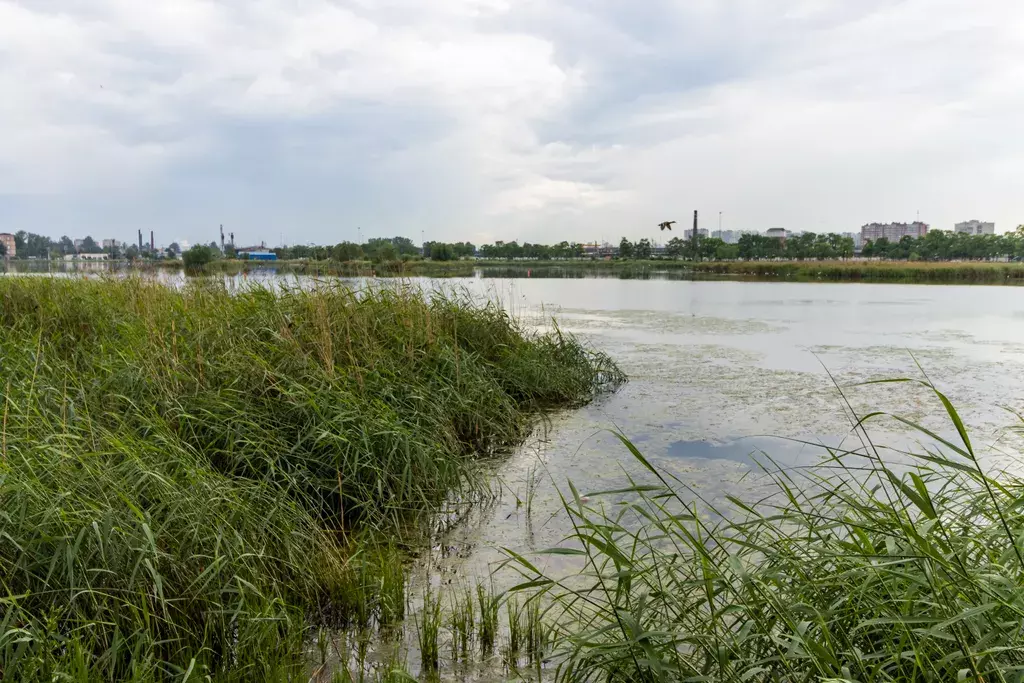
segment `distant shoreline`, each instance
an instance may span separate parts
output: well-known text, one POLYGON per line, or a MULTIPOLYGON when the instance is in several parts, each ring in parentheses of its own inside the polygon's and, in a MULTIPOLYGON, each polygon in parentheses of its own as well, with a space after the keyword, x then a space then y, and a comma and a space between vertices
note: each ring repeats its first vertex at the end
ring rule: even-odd
MULTIPOLYGON (((767 281, 894 282, 981 284, 1024 284, 1024 262, 956 262, 840 260, 818 261, 720 261, 698 262, 668 259, 636 260, 514 260, 478 259, 451 261, 412 260, 375 263, 368 261, 347 262, 296 260, 270 262, 235 260, 217 260, 203 267, 202 272, 229 274, 273 270, 283 273, 348 277, 470 277, 480 274, 490 277, 585 277, 590 274, 628 279, 665 275, 678 279, 710 277, 756 279, 767 281)), ((93 272, 111 269, 163 270, 184 268, 180 260, 131 264, 125 261, 69 264, 55 262, 58 270, 78 270, 93 272)), ((8 271, 36 272, 54 269, 46 261, 13 261, 6 264, 8 271)))

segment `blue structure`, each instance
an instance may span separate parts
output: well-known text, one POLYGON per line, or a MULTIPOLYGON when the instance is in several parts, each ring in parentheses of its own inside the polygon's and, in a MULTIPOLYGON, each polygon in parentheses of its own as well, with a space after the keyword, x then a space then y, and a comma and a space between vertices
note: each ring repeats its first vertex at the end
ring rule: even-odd
POLYGON ((272 252, 248 252, 248 259, 252 261, 277 261, 277 255, 272 252))

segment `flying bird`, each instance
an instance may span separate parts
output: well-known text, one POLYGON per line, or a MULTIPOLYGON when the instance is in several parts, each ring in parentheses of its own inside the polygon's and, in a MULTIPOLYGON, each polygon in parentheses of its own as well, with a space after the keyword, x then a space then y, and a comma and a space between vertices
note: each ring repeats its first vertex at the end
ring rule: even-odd
POLYGON ((659 228, 663 231, 667 229, 667 230, 672 231, 672 225, 676 223, 676 221, 667 221, 659 224, 659 228))

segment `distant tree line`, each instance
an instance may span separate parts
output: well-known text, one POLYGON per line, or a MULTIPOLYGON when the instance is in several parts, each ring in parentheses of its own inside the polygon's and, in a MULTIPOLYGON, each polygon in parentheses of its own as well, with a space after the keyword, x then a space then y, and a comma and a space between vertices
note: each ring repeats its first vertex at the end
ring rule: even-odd
POLYGON ((453 243, 433 242, 424 243, 423 257, 438 261, 446 261, 457 260, 463 258, 473 257, 476 252, 476 248, 472 243, 466 242, 453 243))
POLYGON ((333 246, 311 245, 295 245, 287 247, 280 247, 273 250, 279 259, 286 260, 294 259, 331 260, 342 262, 366 260, 377 262, 385 262, 410 259, 419 256, 421 250, 407 237, 392 237, 390 238, 372 238, 361 244, 349 241, 344 241, 333 246))
POLYGON ((530 259, 537 260, 579 258, 584 256, 584 245, 565 241, 553 245, 549 245, 525 243, 521 245, 516 241, 509 242, 497 241, 495 243, 482 245, 479 250, 481 256, 485 258, 502 259, 530 259))
MULTIPOLYGON (((584 244, 565 241, 552 245, 498 241, 478 247, 469 242, 427 242, 420 248, 408 238, 398 236, 387 238, 372 238, 361 244, 345 241, 332 246, 298 244, 273 250, 281 260, 319 260, 388 262, 422 257, 438 261, 447 261, 478 256, 490 259, 523 259, 538 260, 583 258, 588 256, 584 244)), ((815 260, 842 259, 854 256, 854 239, 836 234, 803 233, 783 239, 756 234, 743 234, 737 244, 728 244, 715 237, 699 237, 695 250, 692 240, 674 237, 659 250, 646 238, 633 242, 623 236, 614 254, 617 258, 643 260, 658 257, 709 260, 762 260, 766 259, 815 260)), ((1023 224, 1013 232, 1001 235, 972 235, 934 229, 921 238, 905 237, 896 243, 882 238, 864 245, 860 255, 896 260, 986 260, 999 259, 1024 260, 1024 228, 1023 224)), ((15 233, 16 257, 45 259, 80 253, 107 253, 113 258, 137 259, 158 256, 150 253, 146 244, 141 251, 134 243, 105 249, 89 235, 77 247, 71 238, 64 236, 57 240, 25 231, 15 233)), ((221 257, 220 249, 214 241, 192 255, 196 262, 221 257)), ((159 255, 175 259, 182 253, 176 242, 159 255)), ((227 245, 224 256, 235 257, 234 246, 227 245)))
POLYGON ((1016 260, 1024 259, 1024 224, 1014 232, 998 235, 975 235, 937 230, 930 231, 920 238, 906 236, 897 242, 891 242, 885 238, 866 242, 862 250, 862 256, 884 258, 894 260, 926 260, 930 261, 1007 259, 1016 260))
POLYGON ((63 236, 58 240, 22 230, 14 233, 16 258, 23 259, 31 258, 44 259, 76 254, 76 253, 89 254, 109 253, 111 250, 106 250, 90 236, 86 236, 77 248, 73 240, 67 236, 63 236))

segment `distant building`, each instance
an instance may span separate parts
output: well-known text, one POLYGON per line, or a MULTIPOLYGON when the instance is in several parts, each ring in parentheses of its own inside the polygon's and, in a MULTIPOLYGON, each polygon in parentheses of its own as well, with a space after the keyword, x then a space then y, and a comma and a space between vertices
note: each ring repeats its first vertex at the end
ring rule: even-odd
POLYGON ((859 250, 862 246, 861 233, 856 233, 848 232, 846 233, 842 233, 843 237, 853 240, 854 248, 859 250))
POLYGON ((115 249, 120 248, 121 244, 118 240, 114 239, 103 239, 102 242, 102 248, 106 250, 111 249, 115 249))
POLYGON ((73 242, 74 247, 76 252, 81 251, 82 248, 84 244, 84 240, 82 239, 75 239, 73 242))
POLYGON ((927 224, 918 221, 913 223, 891 223, 887 224, 873 223, 862 226, 861 231, 861 240, 863 244, 869 240, 873 242, 884 237, 890 242, 898 242, 905 236, 916 238, 925 236, 929 228, 927 224))
POLYGON ((771 228, 766 231, 766 235, 767 237, 779 239, 783 241, 787 238, 787 232, 785 228, 775 227, 776 228, 771 228))
POLYGON ((12 258, 16 257, 16 244, 15 235, 8 233, 0 233, 0 244, 4 245, 5 258, 12 258))
POLYGON ((249 260, 262 261, 276 261, 278 257, 275 253, 264 251, 245 251, 249 260))
POLYGON ((976 220, 971 220, 955 224, 955 232, 960 233, 964 233, 974 235, 995 235, 995 226, 994 222, 983 222, 976 220))
MULTIPOLYGON (((709 234, 707 229, 702 229, 698 229, 697 234, 699 239, 708 238, 709 234)), ((684 231, 684 239, 692 239, 694 230, 691 227, 691 229, 684 231)))

